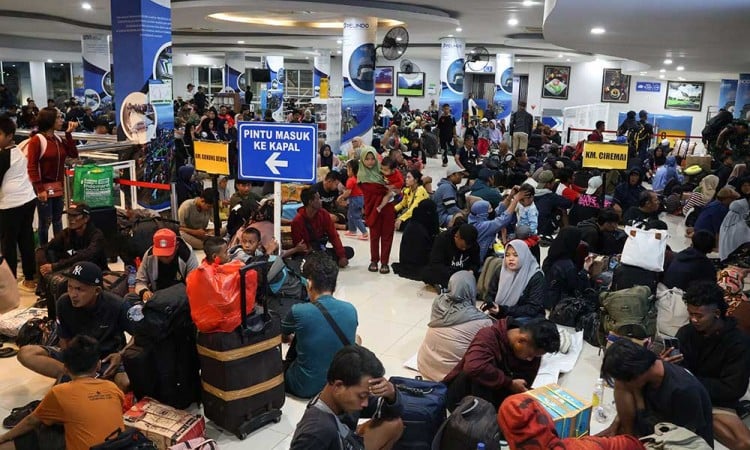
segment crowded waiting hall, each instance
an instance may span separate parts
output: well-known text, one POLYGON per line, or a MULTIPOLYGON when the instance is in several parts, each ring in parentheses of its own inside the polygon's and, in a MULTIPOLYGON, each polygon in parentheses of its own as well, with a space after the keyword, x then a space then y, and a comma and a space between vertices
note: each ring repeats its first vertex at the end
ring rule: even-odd
POLYGON ((748 42, 747 3, 738 0, 635 2, 616 8, 602 0, 464 1, 215 0, 210 2, 175 0, 5 0, 0 8, 0 430, 0 450, 345 450, 677 450, 750 450, 750 80, 746 48, 729 42, 748 42))

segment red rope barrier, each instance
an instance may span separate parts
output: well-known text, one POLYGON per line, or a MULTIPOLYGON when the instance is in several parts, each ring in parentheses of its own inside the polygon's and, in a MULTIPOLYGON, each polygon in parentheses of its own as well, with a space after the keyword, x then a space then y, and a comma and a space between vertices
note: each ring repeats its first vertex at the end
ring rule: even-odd
MULTIPOLYGON (((659 132, 661 133, 657 133, 658 137, 663 139, 669 137, 679 138, 686 139, 702 139, 702 136, 688 136, 672 135, 659 132)), ((596 130, 592 129, 586 129, 570 127, 569 130, 573 131, 577 131, 592 132, 596 130)), ((615 130, 606 130, 602 133, 608 133, 615 134, 618 132, 615 130)))

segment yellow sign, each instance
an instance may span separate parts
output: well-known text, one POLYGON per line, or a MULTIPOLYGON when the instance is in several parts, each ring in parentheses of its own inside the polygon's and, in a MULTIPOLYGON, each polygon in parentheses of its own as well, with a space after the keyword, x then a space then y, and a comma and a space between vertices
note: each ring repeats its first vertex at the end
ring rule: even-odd
POLYGON ((320 80, 320 87, 319 98, 324 99, 330 98, 329 97, 329 78, 327 77, 322 77, 320 80))
POLYGON ((624 170, 627 168, 628 156, 628 146, 623 144, 616 144, 596 142, 587 142, 584 143, 583 158, 583 167, 590 168, 624 170))
POLYGON ((214 142, 194 141, 195 166, 197 170, 216 175, 229 175, 228 143, 222 142, 214 142))

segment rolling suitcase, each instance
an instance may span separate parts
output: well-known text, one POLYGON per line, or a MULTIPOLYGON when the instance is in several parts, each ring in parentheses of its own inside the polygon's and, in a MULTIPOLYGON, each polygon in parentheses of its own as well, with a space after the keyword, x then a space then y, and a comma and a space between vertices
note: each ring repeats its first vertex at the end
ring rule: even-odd
POLYGON ((249 270, 255 270, 258 274, 258 288, 256 299, 256 308, 237 329, 230 333, 198 333, 197 348, 201 363, 202 395, 205 416, 220 427, 235 434, 240 439, 244 439, 251 432, 271 422, 280 422, 281 410, 285 400, 285 395, 281 349, 281 328, 280 317, 268 308, 267 283, 265 278, 266 262, 253 262, 242 268, 240 274, 241 311, 245 310, 246 300, 245 291, 246 275, 249 270))
POLYGON ((109 262, 116 262, 123 244, 122 239, 118 232, 118 228, 117 213, 115 207, 102 207, 98 208, 91 208, 90 220, 103 234, 105 238, 105 251, 109 262))

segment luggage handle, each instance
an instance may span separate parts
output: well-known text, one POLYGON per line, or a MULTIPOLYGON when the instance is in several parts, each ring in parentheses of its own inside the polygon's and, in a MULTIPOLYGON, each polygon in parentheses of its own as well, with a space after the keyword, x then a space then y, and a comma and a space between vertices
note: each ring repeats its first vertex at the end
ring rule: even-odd
MULTIPOLYGON (((254 261, 241 268, 239 272, 240 278, 240 297, 241 319, 241 326, 246 329, 246 306, 247 302, 246 295, 246 275, 249 270, 254 269, 258 271, 259 275, 263 275, 261 271, 257 270, 268 263, 264 260, 262 261, 254 261)), ((270 318, 270 314, 268 310, 268 305, 267 284, 264 279, 258 281, 263 283, 263 293, 261 301, 261 305, 263 309, 263 319, 266 323, 270 318)))
POLYGON ((473 398, 472 404, 470 407, 460 412, 461 415, 464 416, 470 413, 479 406, 479 401, 475 398, 474 400, 473 398))

